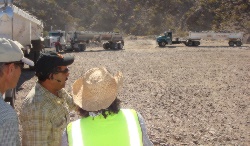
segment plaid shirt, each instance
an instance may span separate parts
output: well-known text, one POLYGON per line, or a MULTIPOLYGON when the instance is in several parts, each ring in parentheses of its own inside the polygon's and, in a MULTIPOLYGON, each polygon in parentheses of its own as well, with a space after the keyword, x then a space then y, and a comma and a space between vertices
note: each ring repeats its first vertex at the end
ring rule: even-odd
POLYGON ((64 129, 70 121, 69 114, 70 110, 74 110, 78 107, 74 103, 72 97, 67 93, 65 89, 59 90, 59 97, 56 96, 43 87, 37 82, 35 86, 31 90, 24 101, 21 108, 20 115, 20 120, 23 128, 22 133, 22 142, 23 146, 56 146, 60 145, 62 133, 64 129))
POLYGON ((3 100, 3 97, 1 93, 0 94, 0 145, 3 146, 20 146, 19 130, 19 126, 17 113, 15 111, 12 107, 3 100))

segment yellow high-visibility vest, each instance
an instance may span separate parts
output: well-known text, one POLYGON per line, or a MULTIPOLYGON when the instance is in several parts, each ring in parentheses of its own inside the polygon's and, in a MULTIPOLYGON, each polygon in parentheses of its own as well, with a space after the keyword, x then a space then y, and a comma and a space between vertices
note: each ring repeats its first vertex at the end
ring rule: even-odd
POLYGON ((90 117, 80 119, 75 121, 68 124, 67 128, 68 140, 69 146, 142 146, 142 133, 137 114, 135 110, 131 109, 122 109, 116 114, 107 115, 106 119, 101 115, 94 117, 88 116, 90 117))

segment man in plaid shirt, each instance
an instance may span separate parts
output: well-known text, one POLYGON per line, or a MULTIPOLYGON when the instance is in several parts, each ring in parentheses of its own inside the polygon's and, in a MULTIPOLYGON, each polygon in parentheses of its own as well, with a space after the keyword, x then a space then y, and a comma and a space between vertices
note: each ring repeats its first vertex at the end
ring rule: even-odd
POLYGON ((37 61, 35 69, 38 80, 35 86, 31 90, 24 101, 21 108, 20 115, 20 119, 23 130, 22 131, 22 144, 25 146, 56 146, 60 145, 62 133, 63 130, 70 121, 69 112, 78 108, 74 103, 72 97, 67 92, 64 88, 69 75, 69 70, 67 66, 74 62, 74 56, 63 56, 54 52, 47 52, 41 54, 37 61))
POLYGON ((33 67, 34 63, 34 62, 24 57, 24 55, 20 47, 23 47, 18 42, 1 38, 0 39, 0 145, 3 146, 20 146, 19 129, 18 117, 14 109, 7 103, 3 100, 3 95, 8 89, 12 89, 16 87, 19 78, 21 74, 21 71, 25 62, 27 64, 33 67))

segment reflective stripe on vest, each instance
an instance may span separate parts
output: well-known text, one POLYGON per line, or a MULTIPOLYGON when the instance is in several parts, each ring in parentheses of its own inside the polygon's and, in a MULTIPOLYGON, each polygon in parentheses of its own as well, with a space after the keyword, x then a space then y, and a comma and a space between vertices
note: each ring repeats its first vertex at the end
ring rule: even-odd
MULTIPOLYGON (((137 126, 138 127, 135 120, 133 113, 130 110, 126 109, 128 110, 124 109, 126 110, 122 110, 123 114, 125 115, 128 127, 130 142, 130 146, 139 146, 140 144, 139 134, 137 128, 138 130, 137 126)), ((138 120, 138 117, 137 118, 138 120)))
POLYGON ((109 115, 106 119, 101 115, 94 118, 92 117, 83 118, 79 120, 72 122, 67 126, 67 130, 69 146, 89 146, 95 145, 97 146, 102 145, 106 145, 110 146, 114 145, 125 146, 142 146, 142 135, 141 128, 139 124, 137 113, 133 110, 129 109, 122 109, 116 114, 109 115))
POLYGON ((72 146, 78 146, 76 145, 80 146, 84 146, 83 138, 81 137, 83 137, 81 132, 80 121, 81 120, 78 120, 73 123, 75 124, 72 124, 72 131, 71 135, 72 133, 72 138, 77 140, 73 140, 72 146))

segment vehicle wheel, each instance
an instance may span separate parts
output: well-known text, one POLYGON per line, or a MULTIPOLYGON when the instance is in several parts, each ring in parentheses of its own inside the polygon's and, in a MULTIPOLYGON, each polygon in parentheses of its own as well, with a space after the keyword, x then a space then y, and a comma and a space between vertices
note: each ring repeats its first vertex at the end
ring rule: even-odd
POLYGON ((188 46, 193 46, 193 42, 191 41, 189 41, 188 44, 188 46))
POLYGON ((110 50, 117 50, 118 48, 117 43, 112 43, 110 48, 112 49, 110 50))
POLYGON ((195 46, 199 46, 200 44, 200 42, 198 41, 194 41, 193 45, 195 46))
POLYGON ((166 46, 166 42, 162 41, 164 42, 160 42, 157 44, 161 47, 165 47, 166 46))
POLYGON ((106 51, 107 47, 106 49, 106 43, 103 43, 103 47, 106 51))
POLYGON ((75 50, 74 48, 75 52, 80 52, 80 48, 75 48, 75 50))
POLYGON ((233 41, 229 41, 228 45, 229 43, 229 46, 233 47, 231 46, 234 46, 234 42, 233 41))
POLYGON ((236 46, 241 46, 242 44, 242 42, 238 41, 236 42, 236 46))
POLYGON ((83 51, 87 50, 86 49, 86 45, 84 43, 83 47, 83 51))
POLYGON ((72 48, 67 48, 69 49, 65 49, 64 52, 71 52, 75 50, 72 48))
POLYGON ((118 48, 119 50, 123 49, 123 45, 120 43, 118 43, 118 48))
POLYGON ((86 47, 86 45, 84 44, 79 44, 79 46, 78 46, 80 50, 81 51, 85 51, 86 47))
POLYGON ((103 47, 106 51, 107 50, 110 48, 109 43, 103 43, 103 47))

